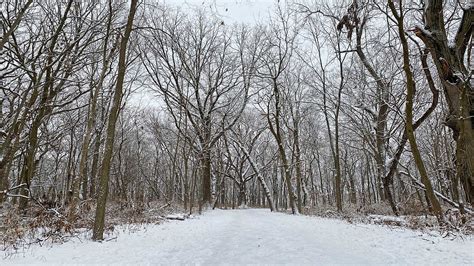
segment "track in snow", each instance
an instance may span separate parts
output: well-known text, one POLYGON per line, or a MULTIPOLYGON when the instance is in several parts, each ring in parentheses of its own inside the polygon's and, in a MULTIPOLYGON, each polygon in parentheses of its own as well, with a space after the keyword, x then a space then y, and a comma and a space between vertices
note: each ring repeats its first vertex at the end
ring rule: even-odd
POLYGON ((452 241, 438 236, 433 236, 399 228, 395 229, 375 225, 351 224, 338 220, 274 213, 261 209, 248 209, 246 210, 220 210, 210 211, 197 218, 184 221, 174 221, 159 225, 147 225, 144 230, 133 233, 119 233, 117 240, 101 243, 75 240, 61 245, 56 245, 51 248, 41 247, 32 247, 24 253, 4 261, 0 260, 0 264, 19 263, 68 263, 149 264, 277 264, 420 264, 474 264, 474 239, 457 239, 452 241))

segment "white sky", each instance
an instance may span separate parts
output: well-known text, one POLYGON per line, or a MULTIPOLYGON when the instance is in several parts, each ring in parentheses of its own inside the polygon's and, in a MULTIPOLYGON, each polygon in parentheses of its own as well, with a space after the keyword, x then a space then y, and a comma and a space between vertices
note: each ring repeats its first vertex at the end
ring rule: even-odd
POLYGON ((171 5, 176 5, 184 9, 191 8, 205 8, 221 17, 226 24, 241 23, 254 23, 266 20, 278 1, 279 0, 158 0, 161 2, 171 5))

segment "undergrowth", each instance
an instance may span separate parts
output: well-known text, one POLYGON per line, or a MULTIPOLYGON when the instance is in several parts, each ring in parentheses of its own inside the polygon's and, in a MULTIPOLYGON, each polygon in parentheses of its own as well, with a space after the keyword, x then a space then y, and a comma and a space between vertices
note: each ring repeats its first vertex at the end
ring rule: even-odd
POLYGON ((436 231, 445 236, 457 236, 462 237, 468 235, 474 235, 474 215, 467 213, 462 214, 459 210, 451 208, 445 207, 444 218, 444 223, 440 224, 434 215, 419 209, 419 206, 413 205, 408 208, 400 208, 400 216, 396 216, 392 213, 388 204, 378 203, 363 206, 351 205, 345 206, 343 212, 337 212, 334 207, 324 206, 317 206, 305 209, 305 214, 315 216, 340 219, 352 223, 357 223, 378 224, 393 227, 402 227, 425 232, 436 231))
MULTIPOLYGON (((0 250, 13 252, 26 249, 30 246, 34 244, 42 245, 54 243, 63 243, 82 234, 91 235, 91 229, 93 226, 96 206, 94 201, 90 200, 81 203, 78 208, 73 219, 68 215, 69 210, 64 207, 49 206, 38 203, 31 204, 25 212, 19 212, 17 208, 7 203, 0 206, 0 250)), ((132 231, 144 224, 159 223, 163 221, 165 216, 174 213, 183 211, 180 206, 174 204, 161 202, 151 202, 145 205, 141 204, 129 205, 119 202, 110 202, 107 207, 106 216, 105 234, 109 236, 113 234, 117 226, 125 226, 127 230, 132 231)))

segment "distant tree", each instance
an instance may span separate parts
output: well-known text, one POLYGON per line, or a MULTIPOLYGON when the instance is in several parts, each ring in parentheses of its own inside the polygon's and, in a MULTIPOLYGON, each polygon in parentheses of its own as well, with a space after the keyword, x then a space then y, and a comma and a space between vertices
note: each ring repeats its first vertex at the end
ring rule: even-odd
POLYGON ((226 30, 217 20, 206 18, 203 12, 198 12, 193 20, 181 14, 173 15, 165 14, 160 18, 150 20, 149 30, 146 37, 147 45, 142 48, 142 59, 155 89, 164 99, 166 105, 179 131, 195 149, 198 153, 200 162, 202 200, 200 206, 210 206, 213 198, 211 168, 213 148, 222 135, 235 124, 246 105, 248 100, 250 84, 249 79, 255 70, 254 66, 256 49, 251 43, 246 43, 248 33, 243 32, 242 36, 245 40, 233 42, 232 37, 234 32, 226 30), (186 115, 186 119, 197 138, 197 142, 183 130, 177 114, 182 111, 186 115))

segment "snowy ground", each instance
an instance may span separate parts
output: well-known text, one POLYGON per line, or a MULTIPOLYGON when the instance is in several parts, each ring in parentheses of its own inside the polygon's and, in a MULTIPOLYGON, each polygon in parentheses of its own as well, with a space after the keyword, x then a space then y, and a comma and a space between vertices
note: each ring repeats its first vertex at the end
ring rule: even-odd
MULTIPOLYGON (((77 239, 67 243, 50 247, 32 247, 24 253, 0 261, 0 265, 21 263, 34 264, 56 264, 71 263, 78 264, 105 263, 113 265, 118 264, 283 264, 425 264, 467 264, 474 265, 474 239, 450 239, 399 228, 395 229, 378 225, 352 224, 337 220, 275 213, 260 209, 248 209, 246 210, 220 210, 210 211, 201 216, 184 221, 173 221, 158 225, 148 225, 145 230, 132 233, 121 233, 112 241, 100 243, 77 239)), ((6 254, 0 252, 3 258, 6 254)))

